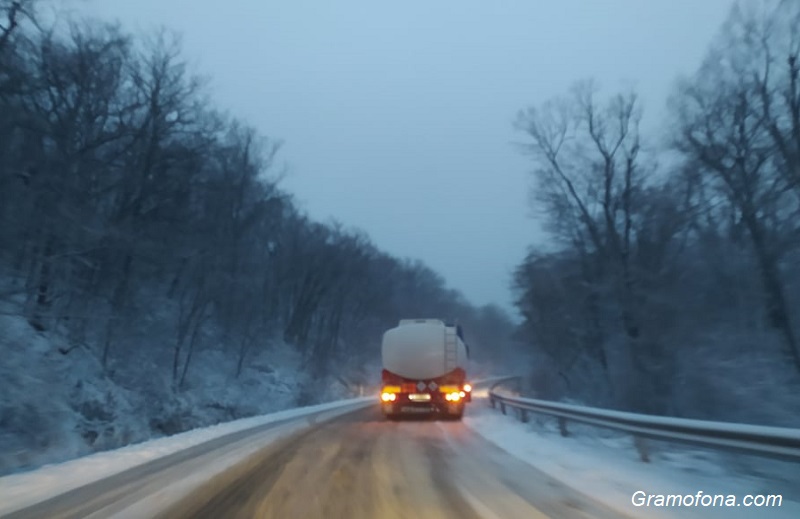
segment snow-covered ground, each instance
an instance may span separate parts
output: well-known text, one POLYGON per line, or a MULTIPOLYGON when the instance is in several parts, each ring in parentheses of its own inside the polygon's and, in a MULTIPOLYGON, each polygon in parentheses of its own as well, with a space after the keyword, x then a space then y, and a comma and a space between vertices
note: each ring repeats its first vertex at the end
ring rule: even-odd
MULTIPOLYGON (((8 513, 145 463, 232 433, 292 418, 298 418, 324 411, 334 411, 360 404, 374 402, 376 397, 370 396, 287 410, 266 415, 242 419, 226 423, 198 429, 109 451, 94 454, 62 463, 45 466, 34 471, 10 475, 0 478, 0 515, 8 513)), ((214 474, 203 474, 206 479, 214 474)), ((290 432, 297 431, 295 426, 290 432)), ((258 447, 264 447, 262 442, 258 447)))
POLYGON ((115 360, 103 369, 98 351, 89 342, 72 345, 62 330, 37 331, 22 317, 0 303, 0 460, 0 475, 65 461, 210 425, 312 404, 357 396, 358 388, 346 387, 340 382, 310 380, 295 349, 276 340, 253 351, 240 375, 236 376, 235 358, 224 354, 225 343, 208 338, 206 346, 196 351, 185 389, 175 392, 170 387, 170 331, 159 328, 161 320, 143 314, 141 330, 120 337, 115 360))
POLYGON ((654 445, 650 463, 642 463, 630 437, 587 427, 573 425, 569 427, 574 434, 566 438, 561 437, 554 419, 531 420, 530 424, 523 424, 510 414, 506 416, 488 406, 486 391, 475 391, 476 401, 464 419, 465 424, 487 439, 513 455, 527 462, 556 479, 615 509, 633 517, 659 518, 676 517, 726 518, 731 517, 754 518, 800 518, 800 469, 797 465, 750 458, 737 459, 729 455, 681 446, 654 445), (700 490, 705 494, 735 495, 740 502, 747 495, 763 495, 782 494, 783 499, 781 508, 725 507, 635 507, 631 502, 635 491, 665 495, 696 495, 700 490))

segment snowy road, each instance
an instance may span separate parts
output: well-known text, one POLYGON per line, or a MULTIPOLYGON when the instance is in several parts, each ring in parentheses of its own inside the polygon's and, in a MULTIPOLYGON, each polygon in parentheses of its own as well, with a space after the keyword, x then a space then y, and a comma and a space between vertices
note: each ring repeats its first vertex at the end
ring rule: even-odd
POLYGON ((620 517, 485 441, 461 423, 438 421, 385 422, 374 407, 336 419, 269 446, 243 464, 217 477, 159 516, 165 518, 290 518, 396 518, 411 517, 472 519, 559 517, 564 518, 603 518, 620 517))
MULTIPOLYGON (((426 420, 386 422, 375 405, 352 412, 343 411, 325 422, 309 416, 278 421, 219 438, 113 475, 2 517, 12 518, 215 518, 397 518, 408 517, 476 519, 557 517, 562 518, 620 518, 617 514, 494 446, 460 422, 426 420)), ((81 479, 80 470, 73 477, 81 479)))

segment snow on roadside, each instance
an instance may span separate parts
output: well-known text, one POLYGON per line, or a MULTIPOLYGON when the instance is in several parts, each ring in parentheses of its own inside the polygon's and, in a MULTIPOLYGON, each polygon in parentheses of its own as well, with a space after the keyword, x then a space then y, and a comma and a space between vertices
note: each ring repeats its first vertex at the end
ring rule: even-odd
POLYGON ((33 471, 0 477, 0 515, 32 505, 71 490, 145 463, 232 433, 291 418, 297 418, 323 411, 333 410, 347 406, 375 401, 375 396, 369 396, 286 410, 265 415, 247 418, 193 430, 171 436, 148 441, 109 451, 100 452, 57 464, 47 465, 33 471))
MULTIPOLYGON (((592 498, 628 516, 650 518, 685 517, 719 518, 738 517, 781 518, 800 518, 800 502, 791 500, 798 497, 784 495, 781 508, 669 507, 637 507, 632 505, 632 495, 639 490, 652 494, 664 494, 695 495, 702 490, 704 494, 734 494, 740 501, 746 494, 782 494, 779 486, 759 478, 728 474, 723 467, 676 452, 648 463, 640 462, 631 440, 625 437, 605 438, 561 437, 556 429, 545 429, 532 424, 523 424, 511 415, 505 416, 489 408, 486 400, 476 397, 476 402, 464 419, 466 425, 485 438, 509 453, 592 498)), ((482 392, 474 395, 480 397, 482 392)))

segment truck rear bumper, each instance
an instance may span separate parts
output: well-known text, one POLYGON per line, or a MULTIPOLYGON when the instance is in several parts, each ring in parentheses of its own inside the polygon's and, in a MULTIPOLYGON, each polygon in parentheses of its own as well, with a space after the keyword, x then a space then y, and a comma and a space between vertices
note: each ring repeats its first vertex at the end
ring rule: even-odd
POLYGON ((396 403, 382 403, 382 410, 383 414, 388 417, 397 416, 413 416, 438 415, 459 416, 463 414, 464 407, 464 403, 436 402, 419 403, 407 402, 398 402, 396 403))

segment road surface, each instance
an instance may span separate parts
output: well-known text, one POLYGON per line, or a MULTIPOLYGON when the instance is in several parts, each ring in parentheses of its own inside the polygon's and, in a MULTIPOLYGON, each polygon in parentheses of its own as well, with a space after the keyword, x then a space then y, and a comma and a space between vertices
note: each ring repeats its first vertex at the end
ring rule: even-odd
POLYGON ((456 518, 460 519, 611 518, 625 517, 596 503, 501 450, 474 433, 460 422, 426 420, 389 422, 381 417, 377 408, 368 408, 319 425, 266 447, 243 464, 219 475, 159 516, 164 519, 197 518, 280 518, 373 519, 412 518, 417 519, 456 518))

